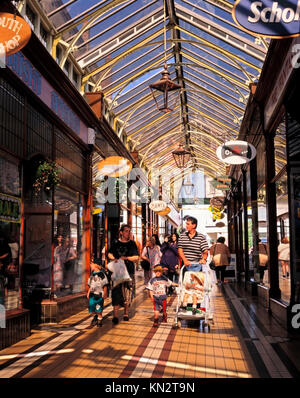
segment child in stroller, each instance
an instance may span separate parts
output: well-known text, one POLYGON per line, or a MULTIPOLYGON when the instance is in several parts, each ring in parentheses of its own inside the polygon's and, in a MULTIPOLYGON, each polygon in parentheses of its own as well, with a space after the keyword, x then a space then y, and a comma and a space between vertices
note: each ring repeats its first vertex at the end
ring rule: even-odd
POLYGON ((199 272, 198 277, 195 273, 191 272, 185 275, 190 277, 190 279, 185 279, 183 284, 184 290, 182 306, 186 308, 188 303, 191 301, 192 303, 192 314, 195 315, 197 311, 197 305, 198 301, 202 301, 203 300, 204 292, 204 274, 200 274, 199 272))

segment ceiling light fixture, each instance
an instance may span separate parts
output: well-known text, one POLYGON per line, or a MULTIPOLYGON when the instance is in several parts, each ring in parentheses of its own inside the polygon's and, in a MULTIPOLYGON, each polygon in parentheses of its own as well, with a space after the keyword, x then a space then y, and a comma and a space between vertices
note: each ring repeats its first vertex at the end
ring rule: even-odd
POLYGON ((170 74, 167 68, 166 45, 166 5, 164 0, 164 59, 164 68, 162 72, 162 76, 159 80, 154 83, 149 85, 150 89, 158 110, 164 113, 168 113, 173 111, 173 109, 169 108, 168 104, 169 100, 169 92, 181 89, 182 87, 178 84, 170 79, 170 74))

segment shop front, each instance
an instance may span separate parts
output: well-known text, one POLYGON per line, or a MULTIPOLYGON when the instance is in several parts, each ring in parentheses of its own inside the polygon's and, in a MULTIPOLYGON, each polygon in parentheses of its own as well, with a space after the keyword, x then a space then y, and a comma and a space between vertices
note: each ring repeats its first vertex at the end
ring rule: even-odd
POLYGON ((240 191, 232 189, 229 195, 229 230, 231 245, 235 247, 240 263, 240 269, 245 268, 245 285, 258 295, 260 301, 287 329, 291 330, 292 307, 300 301, 299 292, 300 281, 298 248, 299 246, 299 203, 298 192, 300 164, 299 139, 299 115, 298 108, 299 100, 298 89, 300 82, 299 70, 294 68, 292 47, 300 41, 298 37, 277 42, 271 42, 269 52, 255 92, 250 96, 239 138, 247 141, 254 145, 257 153, 256 158, 246 165, 231 167, 231 175, 235 177, 240 185, 240 191), (263 246, 267 252, 268 260, 264 268, 263 276, 259 275, 263 246), (282 60, 276 64, 273 59, 282 60), (238 238, 234 237, 238 230, 238 238))

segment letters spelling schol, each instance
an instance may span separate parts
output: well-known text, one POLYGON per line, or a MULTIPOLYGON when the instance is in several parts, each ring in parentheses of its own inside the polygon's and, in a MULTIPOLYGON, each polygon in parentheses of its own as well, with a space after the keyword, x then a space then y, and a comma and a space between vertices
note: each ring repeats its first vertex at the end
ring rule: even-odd
POLYGON ((296 10, 290 7, 284 8, 280 8, 278 2, 273 2, 272 7, 267 7, 263 8, 263 2, 258 1, 252 3, 250 9, 254 16, 248 16, 248 21, 251 23, 256 23, 262 21, 265 23, 278 23, 282 22, 289 23, 293 21, 300 21, 300 0, 298 0, 296 10))

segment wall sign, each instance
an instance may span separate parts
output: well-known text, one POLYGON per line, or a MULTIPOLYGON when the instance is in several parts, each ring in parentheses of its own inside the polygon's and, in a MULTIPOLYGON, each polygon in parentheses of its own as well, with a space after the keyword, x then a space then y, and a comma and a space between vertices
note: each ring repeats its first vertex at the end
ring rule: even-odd
POLYGON ((51 110, 79 136, 86 143, 88 143, 88 127, 84 124, 73 110, 68 106, 66 102, 54 89, 48 82, 21 52, 16 53, 6 57, 6 66, 12 70, 51 110))
POLYGON ((228 141, 223 145, 218 147, 216 153, 218 158, 222 161, 229 164, 243 164, 251 161, 256 155, 256 150, 254 146, 245 141, 235 140, 237 141, 228 141))
POLYGON ((282 0, 278 1, 266 0, 259 1, 247 0, 236 0, 232 13, 233 18, 239 27, 252 34, 255 34, 266 37, 270 37, 279 39, 282 38, 300 36, 300 0, 282 0))
POLYGON ((149 204, 149 208, 153 211, 157 212, 161 212, 167 208, 167 203, 163 201, 159 200, 155 200, 149 204))
POLYGON ((99 171, 98 171, 97 175, 102 176, 114 177, 118 177, 126 175, 130 172, 132 168, 132 164, 131 163, 128 159, 118 156, 111 156, 99 162, 97 166, 99 171))
POLYGON ((21 199, 16 197, 10 196, 11 195, 0 194, 0 221, 12 222, 16 222, 17 223, 21 222, 21 199))
POLYGON ((31 36, 31 29, 28 23, 21 17, 8 13, 0 12, 0 56, 9 55, 17 52, 21 49, 26 46, 31 36))

